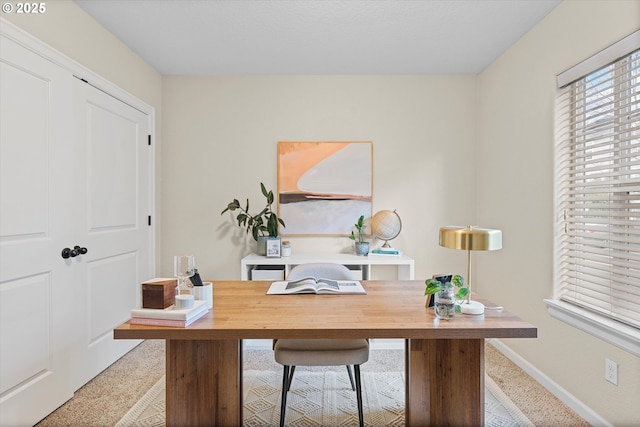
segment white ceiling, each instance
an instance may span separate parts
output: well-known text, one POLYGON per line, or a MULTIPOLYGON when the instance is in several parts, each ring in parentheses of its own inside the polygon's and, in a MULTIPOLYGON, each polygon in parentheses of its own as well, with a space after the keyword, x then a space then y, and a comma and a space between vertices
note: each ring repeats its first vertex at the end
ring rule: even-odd
POLYGON ((167 75, 256 74, 475 74, 480 72, 520 38, 563 0, 353 0, 349 1, 309 0, 76 0, 77 4, 161 73, 167 75))

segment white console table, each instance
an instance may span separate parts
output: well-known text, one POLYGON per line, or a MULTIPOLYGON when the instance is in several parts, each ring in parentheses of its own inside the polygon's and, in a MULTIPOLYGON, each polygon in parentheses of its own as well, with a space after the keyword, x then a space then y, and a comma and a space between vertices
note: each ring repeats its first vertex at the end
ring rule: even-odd
POLYGON ((270 280, 284 279, 293 267, 300 264, 313 263, 335 263, 344 265, 353 270, 360 270, 362 274, 362 280, 371 280, 371 267, 377 265, 381 266, 388 265, 397 267, 397 280, 414 280, 414 259, 403 255, 398 256, 384 255, 378 255, 358 256, 354 254, 336 253, 299 253, 288 257, 272 258, 251 254, 243 258, 241 262, 241 280, 253 280, 252 273, 273 271, 282 277, 270 276, 261 276, 258 280, 270 280))

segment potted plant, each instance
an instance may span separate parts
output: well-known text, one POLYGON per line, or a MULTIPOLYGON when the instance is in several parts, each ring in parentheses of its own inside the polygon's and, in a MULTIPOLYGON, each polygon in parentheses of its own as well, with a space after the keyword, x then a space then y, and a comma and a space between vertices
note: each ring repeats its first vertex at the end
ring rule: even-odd
POLYGON ((352 231, 349 238, 355 242, 355 247, 356 255, 364 256, 368 255, 369 251, 369 242, 364 242, 364 232, 363 230, 365 225, 364 222, 364 215, 361 215, 355 225, 355 227, 357 230, 357 235, 352 231))
POLYGON ((425 281, 426 286, 425 295, 434 295, 435 301, 434 305, 436 312, 436 316, 443 319, 450 319, 453 315, 453 310, 457 313, 461 313, 460 304, 469 293, 469 289, 464 286, 464 278, 459 275, 454 275, 451 280, 444 283, 438 280, 432 278, 425 281), (454 287, 458 288, 454 295, 454 287), (440 304, 439 299, 442 301, 440 304))
POLYGON ((266 200, 266 205, 260 212, 254 215, 249 212, 249 198, 244 208, 236 198, 229 203, 225 209, 221 212, 221 215, 228 211, 239 211, 236 217, 238 226, 246 229, 247 234, 251 234, 254 240, 258 241, 258 255, 266 255, 266 240, 268 237, 273 238, 277 238, 279 234, 279 225, 286 226, 284 221, 272 210, 272 205, 274 201, 274 195, 271 190, 267 190, 264 184, 260 183, 262 193, 266 200))

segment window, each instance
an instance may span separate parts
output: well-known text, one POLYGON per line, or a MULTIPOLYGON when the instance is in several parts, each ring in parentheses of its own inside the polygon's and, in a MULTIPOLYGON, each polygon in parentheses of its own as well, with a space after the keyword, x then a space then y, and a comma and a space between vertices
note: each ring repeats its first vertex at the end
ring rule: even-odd
POLYGON ((640 327, 640 31, 558 77, 559 87, 557 99, 555 184, 556 192, 555 275, 556 301, 547 302, 553 315, 553 310, 568 304, 592 322, 599 318, 600 327, 604 324, 619 331, 629 331, 632 346, 639 347, 640 327))

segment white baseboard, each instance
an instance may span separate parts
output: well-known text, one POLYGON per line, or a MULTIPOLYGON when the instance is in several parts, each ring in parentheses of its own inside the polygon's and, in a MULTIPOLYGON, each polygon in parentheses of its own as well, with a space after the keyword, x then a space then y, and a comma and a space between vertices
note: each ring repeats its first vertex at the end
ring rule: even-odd
POLYGON ((610 423, 554 381, 503 343, 498 339, 489 339, 488 341, 499 351, 533 378, 590 424, 594 426, 613 427, 610 423))

